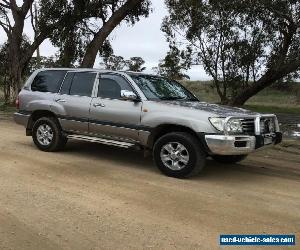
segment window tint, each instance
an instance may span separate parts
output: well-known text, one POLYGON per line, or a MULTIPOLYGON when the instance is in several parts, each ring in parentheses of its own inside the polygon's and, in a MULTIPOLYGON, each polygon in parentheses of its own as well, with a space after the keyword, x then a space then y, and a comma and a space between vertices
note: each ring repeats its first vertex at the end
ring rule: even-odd
POLYGON ((70 95, 89 96, 91 96, 95 80, 96 74, 97 73, 85 72, 78 72, 80 73, 75 73, 73 78, 72 85, 70 89, 70 95))
POLYGON ((168 100, 199 101, 196 97, 186 89, 179 83, 173 80, 157 76, 145 75, 131 75, 132 79, 135 81, 138 86, 149 100, 168 100))
POLYGON ((58 70, 53 70, 49 71, 44 71, 37 74, 31 85, 31 91, 48 92, 57 93, 63 80, 66 73, 66 71, 58 70))
POLYGON ((68 94, 70 93, 70 89, 72 82, 72 81, 74 77, 75 73, 72 72, 68 72, 66 76, 60 91, 61 94, 68 94))
POLYGON ((124 78, 120 76, 110 75, 102 75, 100 79, 100 82, 98 90, 98 97, 113 99, 120 99, 121 90, 124 90, 133 91, 131 87, 128 83, 124 78))

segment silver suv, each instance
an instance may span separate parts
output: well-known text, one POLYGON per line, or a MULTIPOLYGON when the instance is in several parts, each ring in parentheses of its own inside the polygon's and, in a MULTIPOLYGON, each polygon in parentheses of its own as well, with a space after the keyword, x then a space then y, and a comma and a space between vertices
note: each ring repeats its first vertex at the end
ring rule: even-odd
POLYGON ((126 148, 134 147, 153 153, 154 160, 159 169, 165 174, 172 177, 185 177, 197 174, 203 169, 207 157, 211 157, 221 163, 235 163, 241 161, 250 153, 264 146, 280 143, 282 139, 276 115, 264 115, 252 112, 239 108, 234 108, 201 102, 195 96, 176 81, 157 76, 131 72, 117 72, 89 69, 42 69, 33 73, 18 96, 17 103, 18 111, 14 116, 16 123, 26 126, 26 136, 32 136, 35 144, 40 150, 49 152, 61 150, 66 144, 68 139, 74 139, 111 145, 126 148))

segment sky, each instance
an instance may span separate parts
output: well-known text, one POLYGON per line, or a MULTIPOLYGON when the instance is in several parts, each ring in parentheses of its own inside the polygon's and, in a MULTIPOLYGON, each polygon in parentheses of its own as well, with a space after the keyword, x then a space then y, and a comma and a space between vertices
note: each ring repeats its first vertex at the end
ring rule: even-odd
MULTIPOLYGON (((144 71, 148 73, 153 73, 151 69, 157 66, 160 60, 164 58, 169 48, 165 38, 164 33, 160 30, 161 26, 162 20, 168 13, 163 0, 152 0, 152 5, 153 11, 148 18, 143 18, 133 26, 129 26, 125 24, 122 24, 114 30, 110 36, 110 39, 114 50, 114 54, 129 59, 130 57, 139 56, 143 58, 146 62, 145 67, 148 68, 144 71)), ((210 79, 201 66, 194 66, 187 73, 192 80, 206 80, 210 79)), ((53 56, 58 49, 53 47, 49 41, 46 41, 40 46, 41 56, 53 56)), ((29 38, 33 38, 33 34, 30 22, 28 21, 25 26, 24 32, 29 38)), ((5 33, 0 28, 0 43, 3 43, 6 39, 5 33)), ((98 58, 94 66, 95 68, 100 67, 98 58)))

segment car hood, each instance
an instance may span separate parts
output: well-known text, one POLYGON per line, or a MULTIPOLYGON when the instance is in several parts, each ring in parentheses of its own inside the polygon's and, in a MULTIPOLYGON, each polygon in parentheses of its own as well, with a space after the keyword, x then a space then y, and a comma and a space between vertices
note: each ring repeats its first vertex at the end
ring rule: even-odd
POLYGON ((227 106, 202 102, 192 102, 186 101, 188 102, 182 101, 168 101, 165 103, 172 105, 177 105, 182 107, 194 109, 196 110, 208 112, 218 116, 224 117, 233 116, 239 116, 254 115, 258 115, 258 113, 254 112, 241 108, 227 106))

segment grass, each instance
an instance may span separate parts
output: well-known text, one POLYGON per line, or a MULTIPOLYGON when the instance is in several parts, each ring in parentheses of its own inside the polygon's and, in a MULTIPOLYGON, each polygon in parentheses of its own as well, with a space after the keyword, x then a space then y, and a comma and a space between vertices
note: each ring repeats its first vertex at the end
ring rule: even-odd
MULTIPOLYGON (((295 85, 288 91, 282 91, 270 88, 265 89, 255 96, 250 99, 244 106, 247 109, 258 112, 263 113, 281 113, 300 114, 300 83, 295 85)), ((221 101, 220 100, 216 92, 212 87, 212 82, 208 81, 186 81, 182 83, 184 85, 200 99, 200 100, 213 103, 217 103, 221 101)), ((0 110, 3 112, 11 112, 15 111, 15 108, 4 105, 4 97, 3 92, 0 84, 0 110)))
MULTIPOLYGON (((251 110, 258 112, 265 113, 283 113, 300 114, 300 83, 292 86, 290 90, 282 91, 271 88, 267 88, 248 100, 244 107, 251 110)), ((210 82, 192 81, 186 81, 182 83, 201 100, 208 102, 215 103, 221 102, 215 90, 211 87, 212 83, 210 82)))
POLYGON ((2 90, 1 89, 0 87, 0 111, 3 113, 11 113, 15 112, 16 108, 13 106, 11 106, 5 105, 4 100, 4 95, 2 90))
POLYGON ((12 114, 15 112, 16 112, 16 108, 12 106, 5 106, 0 104, 0 110, 1 112, 9 114, 9 113, 12 114))
POLYGON ((281 106, 283 107, 264 105, 244 105, 244 108, 247 109, 257 112, 262 113, 281 113, 296 114, 300 115, 300 106, 294 106, 296 107, 288 106, 281 106))
POLYGON ((212 83, 208 81, 204 82, 200 81, 185 81, 181 83, 200 99, 200 100, 213 103, 218 103, 220 100, 215 90, 211 87, 212 85, 212 83))

